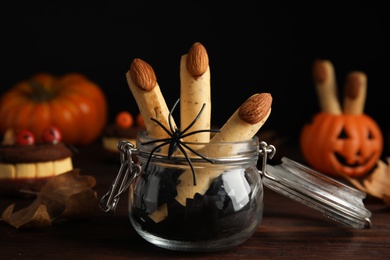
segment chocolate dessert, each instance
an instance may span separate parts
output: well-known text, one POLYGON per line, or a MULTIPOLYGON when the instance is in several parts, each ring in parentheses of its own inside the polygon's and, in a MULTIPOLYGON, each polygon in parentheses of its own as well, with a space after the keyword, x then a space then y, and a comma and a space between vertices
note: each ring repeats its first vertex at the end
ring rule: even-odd
POLYGON ((15 196, 28 195, 39 191, 48 178, 64 173, 73 169, 73 165, 72 161, 73 151, 65 144, 61 142, 40 142, 26 145, 22 145, 14 142, 3 142, 0 146, 0 196, 15 196))

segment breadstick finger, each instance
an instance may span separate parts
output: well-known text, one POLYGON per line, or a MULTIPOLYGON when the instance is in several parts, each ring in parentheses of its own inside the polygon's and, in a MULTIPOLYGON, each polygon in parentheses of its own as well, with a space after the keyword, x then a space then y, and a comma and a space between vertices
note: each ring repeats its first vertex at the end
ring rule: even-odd
POLYGON ((365 73, 356 71, 357 72, 350 72, 347 77, 346 82, 344 96, 344 101, 343 108, 345 114, 351 114, 358 115, 363 113, 365 104, 366 97, 367 83, 367 79, 365 73))
POLYGON ((265 122, 268 118, 271 112, 272 96, 268 93, 259 93, 253 95, 246 100, 235 112, 222 127, 219 132, 209 141, 212 142, 230 142, 243 141, 251 139, 259 130, 263 126, 265 122))
MULTIPOLYGON (((144 120, 149 137, 159 139, 168 137, 168 135, 163 128, 150 119, 154 118, 168 129, 170 129, 169 122, 169 111, 156 79, 156 76, 153 69, 149 64, 142 60, 137 58, 132 61, 130 68, 126 75, 128 85, 137 103, 141 115, 144 120)), ((176 126, 174 120, 171 118, 172 126, 175 130, 176 126)))
POLYGON ((331 62, 327 60, 315 60, 313 67, 313 76, 320 105, 322 112, 330 113, 335 114, 341 114, 342 112, 338 99, 337 91, 337 87, 334 70, 333 66, 331 62))
MULTIPOLYGON (((197 116, 203 105, 206 104, 201 115, 198 119, 188 131, 191 132, 199 130, 210 129, 211 121, 211 107, 210 74, 209 61, 207 51, 201 43, 197 42, 192 45, 192 46, 188 53, 181 58, 180 71, 181 88, 180 99, 181 131, 187 128, 197 116)), ((203 132, 185 137, 183 141, 190 142, 209 142, 210 138, 210 132, 203 132)))
MULTIPOLYGON (((229 156, 241 152, 239 151, 234 151, 233 145, 217 145, 216 142, 233 142, 250 140, 258 131, 263 125, 269 116, 271 111, 272 98, 269 93, 254 94, 242 104, 228 120, 218 133, 210 140, 210 142, 197 151, 202 154, 206 155, 213 158, 217 158, 229 156)), ((196 186, 193 183, 192 171, 187 170, 179 177, 180 181, 177 187, 178 194, 175 199, 185 207, 187 198, 192 198, 198 193, 202 195, 206 192, 210 185, 217 177, 221 175, 226 168, 223 169, 215 167, 211 169, 206 168, 197 170, 196 174, 197 182, 196 186)))

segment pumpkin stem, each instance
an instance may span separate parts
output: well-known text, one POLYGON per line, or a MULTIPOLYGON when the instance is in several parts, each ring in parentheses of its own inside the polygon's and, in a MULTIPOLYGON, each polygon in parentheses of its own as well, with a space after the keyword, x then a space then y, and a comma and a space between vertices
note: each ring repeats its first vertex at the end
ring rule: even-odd
POLYGON ((31 98, 35 101, 38 102, 44 102, 49 100, 53 98, 54 97, 54 93, 51 92, 44 88, 43 84, 42 84, 35 80, 31 80, 33 81, 30 81, 30 85, 33 91, 32 90, 32 94, 31 98))

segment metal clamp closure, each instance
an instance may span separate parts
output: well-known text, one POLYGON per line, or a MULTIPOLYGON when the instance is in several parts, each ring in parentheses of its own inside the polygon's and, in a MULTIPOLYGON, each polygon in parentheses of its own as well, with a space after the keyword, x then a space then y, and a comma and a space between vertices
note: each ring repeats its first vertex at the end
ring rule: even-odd
POLYGON ((99 205, 102 210, 106 212, 115 212, 119 200, 122 193, 127 190, 131 183, 140 175, 142 170, 140 165, 134 163, 132 159, 132 153, 136 151, 135 146, 131 143, 124 140, 118 141, 117 147, 120 152, 120 161, 121 165, 118 173, 109 190, 101 199, 99 205))
POLYGON ((266 142, 262 141, 261 141, 259 145, 259 148, 258 152, 262 158, 262 167, 261 171, 259 171, 261 177, 265 177, 270 179, 275 180, 275 178, 268 174, 267 173, 266 171, 267 159, 268 158, 272 159, 276 152, 276 148, 272 145, 268 145, 266 142))

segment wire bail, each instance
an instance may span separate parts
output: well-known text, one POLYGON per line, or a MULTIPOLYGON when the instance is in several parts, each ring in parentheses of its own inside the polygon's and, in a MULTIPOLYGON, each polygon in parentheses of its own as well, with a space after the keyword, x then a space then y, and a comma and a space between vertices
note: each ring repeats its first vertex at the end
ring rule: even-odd
POLYGON ((119 200, 121 195, 140 174, 142 170, 140 165, 134 163, 132 159, 132 153, 136 151, 135 147, 132 143, 125 140, 120 140, 117 145, 117 147, 120 152, 120 161, 121 165, 117 175, 115 179, 111 185, 109 190, 101 199, 99 205, 102 210, 106 212, 115 212, 119 200))
POLYGON ((258 152, 262 158, 262 168, 260 172, 261 177, 266 177, 271 179, 275 179, 273 177, 267 174, 266 169, 267 162, 267 158, 272 159, 276 152, 276 148, 272 145, 268 145, 266 142, 262 141, 261 141, 259 145, 259 149, 258 152))

